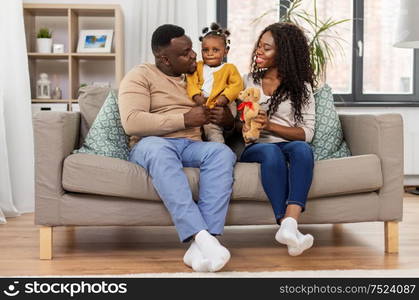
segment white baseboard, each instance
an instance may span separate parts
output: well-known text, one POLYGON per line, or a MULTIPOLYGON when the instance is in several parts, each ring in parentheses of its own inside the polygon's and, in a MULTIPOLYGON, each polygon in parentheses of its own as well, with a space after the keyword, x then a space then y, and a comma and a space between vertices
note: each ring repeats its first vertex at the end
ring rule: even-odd
POLYGON ((407 186, 419 186, 419 175, 404 175, 404 185, 407 186))

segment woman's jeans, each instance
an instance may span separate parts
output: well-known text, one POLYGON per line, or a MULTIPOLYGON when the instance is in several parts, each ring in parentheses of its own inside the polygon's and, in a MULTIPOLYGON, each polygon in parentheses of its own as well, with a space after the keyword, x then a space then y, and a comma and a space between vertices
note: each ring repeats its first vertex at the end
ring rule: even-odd
POLYGON ((308 193, 311 185, 313 175, 314 159, 312 150, 308 143, 300 141, 294 141, 290 142, 270 143, 259 143, 247 146, 240 158, 240 162, 256 162, 261 164, 261 170, 262 184, 265 192, 270 200, 277 222, 284 217, 286 208, 290 204, 295 204, 301 206, 303 212, 304 211, 308 193))

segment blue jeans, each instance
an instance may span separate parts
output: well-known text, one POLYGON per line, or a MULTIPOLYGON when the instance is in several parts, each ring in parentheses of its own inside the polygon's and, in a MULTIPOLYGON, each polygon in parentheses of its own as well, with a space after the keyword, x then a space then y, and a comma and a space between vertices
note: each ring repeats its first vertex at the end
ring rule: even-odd
POLYGON ((261 164, 261 177, 263 188, 269 199, 273 209, 277 223, 285 214, 287 205, 294 204, 301 206, 303 212, 304 211, 308 193, 312 182, 314 163, 314 159, 312 150, 308 143, 300 141, 294 141, 290 142, 268 143, 253 144, 247 147, 241 156, 240 162, 256 162, 261 164))
POLYGON ((176 227, 180 240, 184 242, 189 240, 192 236, 202 230, 207 230, 214 235, 222 235, 233 183, 233 171, 236 160, 235 154, 225 144, 210 142, 201 142, 183 138, 164 138, 151 136, 141 139, 130 152, 130 161, 144 167, 152 178, 153 185, 169 212, 176 227), (197 203, 194 202, 187 177, 183 170, 184 167, 200 168, 199 197, 197 203))

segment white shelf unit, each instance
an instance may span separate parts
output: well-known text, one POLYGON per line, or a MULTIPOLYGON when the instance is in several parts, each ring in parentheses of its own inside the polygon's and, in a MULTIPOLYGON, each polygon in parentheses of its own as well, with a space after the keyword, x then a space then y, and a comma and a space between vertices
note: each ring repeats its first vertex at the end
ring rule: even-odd
POLYGON ((79 88, 81 84, 96 81, 101 77, 106 77, 113 87, 117 89, 124 74, 124 51, 123 18, 120 5, 50 4, 39 4, 27 3, 23 6, 31 85, 32 103, 57 104, 70 104, 66 106, 71 109, 73 103, 77 102, 79 88), (114 29, 111 53, 76 53, 79 36, 79 32, 84 29, 114 29), (40 27, 46 27, 52 30, 53 43, 64 43, 65 53, 37 53, 35 48, 36 42, 36 34, 40 27), (36 83, 40 73, 44 72, 48 69, 49 78, 52 82, 52 88, 59 85, 63 94, 62 99, 36 99, 36 83))

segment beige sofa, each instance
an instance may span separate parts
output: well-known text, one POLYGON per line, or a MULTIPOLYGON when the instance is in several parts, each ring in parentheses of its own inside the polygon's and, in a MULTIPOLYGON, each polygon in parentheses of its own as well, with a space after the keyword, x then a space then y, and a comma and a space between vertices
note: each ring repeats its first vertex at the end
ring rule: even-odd
MULTIPOLYGON (((52 228, 58 226, 109 226, 128 225, 133 226, 172 225, 170 216, 156 193, 150 180, 143 168, 129 162, 113 158, 84 154, 70 154, 79 145, 79 132, 86 132, 79 112, 39 112, 34 118, 36 177, 36 196, 35 223, 40 226, 40 259, 52 259, 52 228)), ((385 225, 385 251, 393 253, 398 251, 398 223, 402 218, 403 174, 403 123, 400 115, 394 114, 384 115, 340 115, 346 141, 352 151, 353 157, 320 161, 315 162, 314 177, 306 210, 301 219, 301 223, 313 224, 382 221, 385 225)), ((273 212, 260 181, 260 166, 255 163, 236 163, 233 191, 226 225, 274 224, 273 212)), ((185 168, 195 199, 198 191, 199 169, 185 168)))

